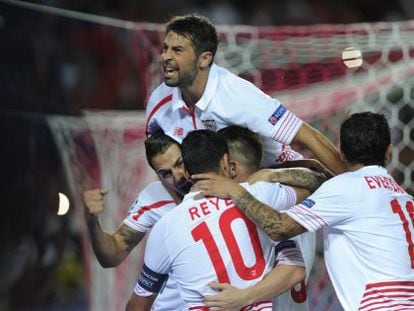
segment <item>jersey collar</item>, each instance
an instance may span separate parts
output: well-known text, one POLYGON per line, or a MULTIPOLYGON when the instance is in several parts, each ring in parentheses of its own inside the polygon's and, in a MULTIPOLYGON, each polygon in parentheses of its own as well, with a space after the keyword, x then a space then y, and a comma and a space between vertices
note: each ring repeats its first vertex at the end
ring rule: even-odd
MULTIPOLYGON (((218 69, 217 65, 213 64, 210 70, 207 82, 206 87, 202 96, 196 104, 197 107, 203 111, 205 110, 216 92, 219 78, 218 69)), ((172 96, 173 102, 172 106, 173 110, 181 109, 185 104, 184 100, 183 102, 181 90, 176 86, 173 90, 172 96)))

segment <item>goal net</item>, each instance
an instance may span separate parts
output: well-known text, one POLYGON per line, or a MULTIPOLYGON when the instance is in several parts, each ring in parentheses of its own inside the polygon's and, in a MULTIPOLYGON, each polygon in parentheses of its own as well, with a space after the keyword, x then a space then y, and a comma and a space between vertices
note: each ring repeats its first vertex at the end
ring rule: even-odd
MULTIPOLYGON (((388 169, 400 184, 410 193, 414 194, 414 30, 414 21, 337 25, 295 26, 275 27, 219 26, 220 42, 215 61, 231 71, 252 82, 269 95, 277 98, 299 116, 321 131, 337 144, 339 139, 338 129, 341 123, 349 113, 360 112, 366 110, 383 113, 391 125, 394 151, 388 169)), ((135 54, 149 61, 141 68, 147 89, 143 92, 147 95, 162 81, 158 54, 163 42, 163 27, 151 25, 140 25, 135 31, 135 38, 145 37, 144 44, 133 44, 135 54)), ((314 265, 308 286, 311 310, 341 310, 323 263, 323 247, 319 242, 314 265)))
POLYGON ((154 180, 155 176, 147 164, 144 147, 145 131, 144 114, 139 112, 93 111, 86 111, 82 117, 55 116, 48 117, 48 122, 53 134, 61 156, 76 215, 74 222, 81 232, 85 266, 87 275, 90 310, 123 310, 128 299, 131 294, 140 268, 141 244, 131 253, 123 263, 115 269, 105 269, 100 266, 91 249, 84 217, 84 208, 82 200, 83 191, 94 188, 101 188, 109 190, 105 198, 105 207, 99 218, 103 228, 111 232, 115 230, 126 216, 129 208, 134 199, 145 186, 154 180))
MULTIPOLYGON (((277 98, 299 116, 327 135, 331 140, 337 143, 339 125, 348 113, 368 110, 384 113, 392 126, 394 152, 388 168, 400 184, 410 192, 414 193, 414 145, 414 20, 406 22, 274 27, 219 26, 220 44, 215 61, 235 73, 251 81, 268 94, 277 98)), ((150 180, 142 143, 143 127, 142 118, 130 117, 128 113, 107 113, 88 113, 80 119, 53 117, 50 122, 63 158, 66 171, 79 214, 82 209, 80 198, 82 190, 94 186, 103 186, 110 190, 103 222, 104 227, 109 229, 119 224, 134 196, 150 180)), ((117 42, 127 51, 128 63, 137 72, 136 83, 138 102, 144 106, 149 94, 162 80, 159 57, 163 39, 164 25, 126 22, 97 26, 95 31, 117 37, 117 42), (123 28, 123 33, 117 32, 113 28, 123 28)), ((128 262, 114 270, 104 270, 97 265, 93 255, 84 247, 89 267, 92 310, 119 310, 124 300, 131 292, 124 281, 127 276, 136 277, 137 266, 128 262)), ((309 295, 311 302, 310 310, 340 310, 324 267, 322 249, 319 245, 315 266, 309 282, 309 295)), ((85 238, 86 230, 81 224, 81 230, 85 238)), ((79 42, 70 47, 76 48, 79 42)))

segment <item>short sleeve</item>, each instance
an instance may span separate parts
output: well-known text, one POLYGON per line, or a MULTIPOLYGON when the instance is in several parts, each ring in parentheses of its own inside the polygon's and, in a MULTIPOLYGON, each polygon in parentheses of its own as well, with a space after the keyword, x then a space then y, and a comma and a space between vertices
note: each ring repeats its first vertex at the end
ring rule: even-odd
POLYGON ((136 295, 147 296, 152 293, 158 293, 163 287, 168 278, 168 274, 171 268, 171 262, 168 251, 167 242, 164 235, 165 229, 164 222, 161 221, 154 226, 150 233, 146 244, 143 268, 142 269, 136 286, 134 291, 136 295))
POLYGON ((230 107, 226 108, 227 121, 231 124, 237 124, 248 128, 264 137, 268 137, 283 144, 290 144, 298 131, 302 124, 302 120, 290 111, 276 99, 273 98, 264 93, 250 82, 241 79, 237 81, 240 85, 237 90, 238 104, 230 107))
POLYGON ((297 198, 296 193, 293 188, 279 183, 262 182, 258 182, 251 186, 254 193, 252 194, 259 200, 277 210, 285 210, 295 204, 297 198))
POLYGON ((278 265, 294 265, 298 266, 305 267, 304 260, 298 243, 294 238, 289 240, 285 240, 278 243, 275 247, 275 251, 276 261, 278 265))
POLYGON ((355 211, 358 207, 359 188, 351 183, 347 183, 345 179, 338 176, 324 183, 316 192, 300 203, 289 209, 286 213, 309 231, 316 231, 325 226, 334 227, 346 222, 353 217, 355 211))

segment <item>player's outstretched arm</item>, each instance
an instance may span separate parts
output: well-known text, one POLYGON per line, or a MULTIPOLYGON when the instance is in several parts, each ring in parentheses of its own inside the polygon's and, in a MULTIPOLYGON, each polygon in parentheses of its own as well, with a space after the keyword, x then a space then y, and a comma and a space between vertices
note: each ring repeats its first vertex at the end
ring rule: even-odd
POLYGON ((256 199, 247 191, 241 187, 240 191, 234 193, 231 197, 244 214, 254 221, 272 240, 277 241, 285 240, 307 231, 304 227, 298 223, 285 213, 281 213, 256 199))
POLYGON ((215 295, 205 295, 204 300, 205 304, 210 308, 209 311, 221 311, 234 309, 238 310, 245 306, 258 302, 268 300, 281 294, 290 289, 298 283, 305 279, 306 275, 304 267, 292 265, 277 265, 265 278, 253 286, 245 289, 240 289, 229 284, 213 282, 209 284, 212 288, 221 291, 215 295))
POLYGON ((256 172, 249 177, 247 181, 251 184, 260 181, 277 182, 289 185, 295 187, 299 187, 304 188, 311 192, 315 191, 327 178, 324 174, 311 170, 307 168, 301 168, 297 167, 297 168, 270 169, 262 169, 256 172))
POLYGON ((98 216, 104 209, 103 199, 107 191, 100 189, 92 189, 84 192, 85 217, 92 246, 97 259, 104 268, 114 267, 120 264, 128 255, 131 250, 141 241, 145 234, 134 230, 123 224, 112 234, 103 230, 99 222, 98 216))
POLYGON ((243 213, 256 223, 272 240, 277 241, 288 239, 306 231, 304 227, 288 216, 287 214, 278 212, 271 207, 257 200, 247 191, 237 183, 230 179, 213 173, 205 173, 191 176, 192 180, 197 180, 196 184, 193 186, 193 190, 201 191, 198 197, 207 196, 213 196, 223 198, 228 198, 233 199, 236 205, 241 209, 243 213))
POLYGON ((320 160, 326 167, 336 174, 342 173, 346 171, 346 167, 345 163, 341 159, 340 154, 333 144, 331 143, 329 139, 320 132, 306 123, 304 122, 297 133, 292 143, 298 143, 305 146, 308 149, 314 154, 316 158, 320 160))
POLYGON ((157 295, 153 295, 145 297, 132 294, 126 306, 125 311, 150 311, 153 303, 157 295))

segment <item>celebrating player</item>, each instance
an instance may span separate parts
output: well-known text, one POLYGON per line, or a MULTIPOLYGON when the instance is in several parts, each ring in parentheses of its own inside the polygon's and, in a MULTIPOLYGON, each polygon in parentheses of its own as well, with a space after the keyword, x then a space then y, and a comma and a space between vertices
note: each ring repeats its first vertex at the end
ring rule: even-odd
MULTIPOLYGON (((242 288, 259 282, 271 269, 275 260, 275 252, 277 252, 277 266, 292 266, 288 275, 282 272, 285 278, 279 278, 275 288, 282 290, 288 289, 304 277, 303 261, 295 241, 286 241, 275 246, 268 237, 241 213, 231 201, 212 198, 199 200, 195 198, 196 193, 192 192, 184 197, 183 202, 157 222, 150 233, 147 243, 143 269, 135 290, 127 306, 127 310, 149 310, 153 300, 162 287, 169 273, 173 276, 177 283, 180 294, 186 304, 186 310, 206 310, 203 301, 203 295, 215 293, 206 285, 212 281, 231 283, 242 288)), ((224 176, 233 175, 229 160, 227 144, 218 134, 208 130, 192 131, 183 141, 182 153, 186 170, 190 173, 215 172, 224 176)), ((278 184, 258 183, 254 185, 243 184, 243 186, 266 203, 283 208, 293 205, 297 197, 304 197, 305 191, 278 184)), ((263 310, 271 310, 272 306, 270 301, 264 301, 254 306, 263 310)))
MULTIPOLYGON (((156 181, 147 186, 136 199, 122 225, 112 234, 103 230, 97 217, 104 209, 104 196, 107 192, 102 189, 95 189, 84 192, 85 214, 90 238, 96 257, 103 267, 113 267, 119 265, 128 255, 133 248, 142 240, 145 235, 161 217, 181 202, 183 195, 189 191, 187 178, 185 178, 180 145, 170 137, 159 131, 145 141, 147 160, 158 176, 161 181, 156 181)), ((157 297, 154 306, 157 311, 168 310, 177 310, 181 308, 182 301, 177 292, 172 278, 170 278, 163 293, 157 297)))
POLYGON ((384 166, 391 156, 390 131, 387 121, 382 115, 369 112, 352 114, 340 127, 340 145, 342 155, 346 161, 349 172, 337 176, 324 183, 315 193, 285 213, 281 213, 258 201, 247 191, 231 180, 227 180, 227 184, 217 177, 200 174, 193 177, 206 179, 197 187, 203 189, 203 194, 232 198, 236 204, 248 217, 252 219, 275 241, 286 239, 307 231, 315 231, 324 227, 325 262, 336 293, 342 306, 346 311, 363 310, 414 310, 414 207, 413 198, 404 191, 387 172, 384 166), (220 183, 220 189, 214 186, 215 181, 220 183))
MULTIPOLYGON (((235 172, 232 179, 237 182, 242 182, 249 181, 250 184, 255 181, 263 181, 278 182, 292 186, 303 187, 313 192, 318 188, 325 179, 326 170, 319 164, 318 170, 322 170, 323 175, 311 174, 308 170, 292 169, 287 175, 286 170, 276 169, 265 169, 259 170, 262 156, 262 146, 259 136, 246 128, 234 125, 222 129, 217 132, 228 144, 230 165, 231 170, 235 172)), ((306 232, 294 238, 299 244, 305 262, 306 270, 306 280, 304 280, 289 291, 276 297, 273 302, 273 310, 288 310, 293 311, 308 310, 307 289, 307 282, 312 266, 314 257, 315 243, 314 233, 306 232)), ((244 301, 241 296, 236 298, 231 306, 233 308, 236 306, 240 308, 244 305, 244 301)), ((307 165, 309 160, 301 160, 301 165, 307 165)), ((317 167, 318 165, 316 160, 312 161, 313 167, 317 167)), ((208 301, 210 296, 206 296, 208 301)))
POLYGON ((331 170, 336 173, 344 171, 345 167, 337 151, 330 141, 321 133, 304 122, 292 113, 277 100, 272 98, 264 93, 251 83, 233 74, 227 70, 213 63, 218 44, 218 38, 216 30, 209 20, 203 17, 192 15, 173 17, 166 26, 165 37, 162 53, 162 63, 164 71, 164 83, 157 87, 150 97, 146 112, 147 133, 151 135, 157 128, 162 128, 164 132, 180 142, 189 132, 198 129, 210 129, 215 131, 227 126, 235 124, 246 127, 260 135, 264 144, 264 157, 262 165, 267 167, 283 161, 301 158, 301 155, 290 148, 290 143, 298 143, 306 147, 324 164, 331 170))

